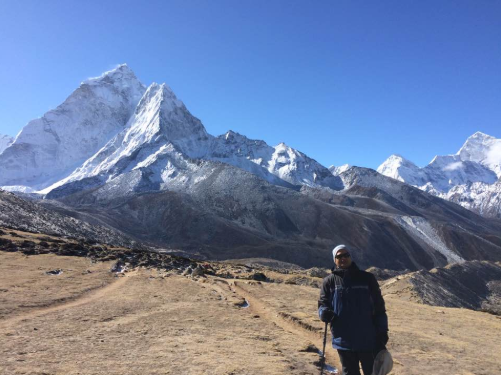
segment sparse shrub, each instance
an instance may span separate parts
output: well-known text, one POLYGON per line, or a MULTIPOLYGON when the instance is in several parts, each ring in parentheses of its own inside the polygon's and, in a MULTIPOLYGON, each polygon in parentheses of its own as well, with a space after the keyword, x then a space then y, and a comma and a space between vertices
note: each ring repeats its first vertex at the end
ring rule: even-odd
POLYGON ((257 272, 252 275, 252 279, 258 281, 267 281, 268 279, 265 274, 260 272, 257 272))
POLYGON ((66 250, 83 250, 86 248, 80 243, 66 243, 62 245, 62 248, 66 250))
POLYGON ((0 238, 0 246, 3 247, 8 247, 11 243, 12 245, 12 241, 8 239, 6 239, 0 238))
POLYGON ((24 240, 21 244, 20 246, 23 248, 34 248, 36 245, 36 243, 32 241, 26 240, 24 240))
POLYGON ((34 247, 29 247, 31 248, 24 248, 22 249, 22 253, 26 255, 36 255, 38 253, 35 249, 34 247))

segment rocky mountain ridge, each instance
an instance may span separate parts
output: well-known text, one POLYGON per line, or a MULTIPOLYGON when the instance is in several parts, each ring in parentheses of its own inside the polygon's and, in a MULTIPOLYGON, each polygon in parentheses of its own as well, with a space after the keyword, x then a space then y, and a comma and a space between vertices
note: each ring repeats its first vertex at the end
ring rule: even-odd
POLYGON ((465 308, 489 312, 501 316, 501 263, 473 261, 456 264, 452 264, 442 268, 435 268, 429 271, 423 270, 398 276, 385 282, 382 287, 383 294, 407 295, 410 300, 434 306, 465 308))
POLYGON ((101 225, 95 225, 91 224, 85 220, 80 220, 72 216, 63 214, 52 208, 47 208, 36 202, 28 201, 17 196, 12 193, 0 190, 0 226, 13 229, 49 235, 53 235, 85 240, 85 241, 98 242, 120 246, 132 246, 136 243, 129 236, 117 230, 101 225))

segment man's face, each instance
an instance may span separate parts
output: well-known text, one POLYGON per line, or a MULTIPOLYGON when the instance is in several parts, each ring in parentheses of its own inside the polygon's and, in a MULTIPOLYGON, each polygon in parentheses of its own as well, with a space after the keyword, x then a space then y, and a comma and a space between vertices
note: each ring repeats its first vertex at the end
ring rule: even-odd
POLYGON ((349 268, 352 263, 351 257, 349 253, 349 252, 344 249, 342 249, 337 252, 335 259, 335 263, 338 268, 344 269, 349 268))

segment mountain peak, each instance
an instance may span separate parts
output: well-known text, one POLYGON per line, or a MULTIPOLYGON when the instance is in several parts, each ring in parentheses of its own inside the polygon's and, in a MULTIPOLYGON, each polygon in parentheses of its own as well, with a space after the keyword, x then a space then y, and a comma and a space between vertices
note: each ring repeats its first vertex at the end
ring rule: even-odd
POLYGON ((476 133, 467 138, 467 139, 461 148, 456 154, 459 155, 465 156, 465 154, 469 154, 474 149, 483 148, 493 141, 497 139, 496 138, 481 132, 477 131, 476 133))
POLYGON ((129 82, 127 81, 139 82, 137 77, 127 64, 121 64, 113 69, 105 72, 99 76, 90 78, 82 82, 82 85, 96 85, 104 83, 111 83, 111 84, 119 82, 129 82))
POLYGON ((489 139, 495 138, 491 136, 479 131, 477 131, 467 139, 467 141, 470 140, 476 139, 480 140, 489 139))
POLYGON ((353 166, 349 164, 343 164, 345 165, 338 166, 332 165, 328 168, 331 173, 335 176, 339 176, 342 173, 346 171, 353 166))
POLYGON ((223 135, 219 137, 223 137, 226 141, 237 141, 246 140, 247 138, 239 133, 232 130, 229 130, 223 135))
POLYGON ((461 148, 457 153, 461 160, 466 161, 474 161, 485 165, 496 172, 499 176, 501 172, 501 168, 499 166, 501 163, 501 140, 481 132, 477 132, 468 138, 461 148))
POLYGON ((66 176, 104 146, 109 139, 123 130, 145 90, 144 86, 127 65, 123 64, 97 77, 86 80, 61 104, 56 108, 47 112, 40 118, 30 121, 21 131, 14 142, 0 154, 0 186, 26 185, 37 189, 42 189, 66 176))
POLYGON ((393 154, 388 158, 377 168, 377 172, 386 176, 402 181, 412 184, 421 185, 417 182, 421 173, 420 172, 420 168, 410 161, 406 159, 402 156, 397 154, 393 154))
POLYGON ((399 154, 393 154, 385 160, 378 168, 377 170, 379 173, 380 169, 382 169, 389 166, 394 166, 396 167, 405 166, 413 168, 418 168, 414 163, 399 154))

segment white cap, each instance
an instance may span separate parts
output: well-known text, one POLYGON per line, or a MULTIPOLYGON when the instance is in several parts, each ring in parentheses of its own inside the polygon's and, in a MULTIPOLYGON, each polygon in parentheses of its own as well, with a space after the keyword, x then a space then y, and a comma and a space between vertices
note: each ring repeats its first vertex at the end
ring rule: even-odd
POLYGON ((342 244, 337 246, 332 250, 332 252, 334 260, 338 252, 339 251, 343 249, 348 250, 346 246, 347 245, 342 244))

